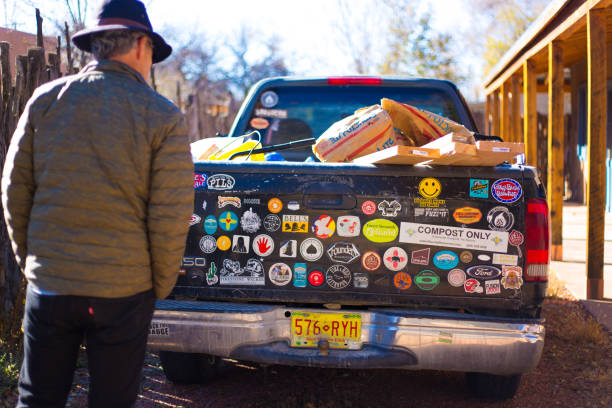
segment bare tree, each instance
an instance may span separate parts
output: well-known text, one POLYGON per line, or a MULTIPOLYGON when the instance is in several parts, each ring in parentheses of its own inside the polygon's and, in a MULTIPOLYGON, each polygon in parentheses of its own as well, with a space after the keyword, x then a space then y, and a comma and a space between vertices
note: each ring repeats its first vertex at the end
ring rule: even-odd
POLYGON ((290 71, 286 66, 284 59, 280 54, 278 44, 280 40, 278 37, 271 37, 260 43, 255 42, 255 38, 261 38, 261 35, 251 28, 243 25, 237 33, 236 37, 232 40, 228 41, 227 47, 234 61, 230 70, 224 73, 230 83, 241 96, 247 93, 250 87, 259 80, 266 77, 288 75, 290 71), (260 49, 259 54, 263 56, 257 59, 249 58, 247 54, 253 53, 253 49, 260 49))
POLYGON ((347 0, 338 0, 338 7, 342 18, 341 23, 335 25, 335 30, 337 34, 336 44, 341 51, 347 54, 347 59, 351 61, 351 66, 357 74, 372 74, 376 72, 379 64, 379 54, 376 50, 382 48, 380 31, 376 28, 383 27, 388 17, 386 9, 383 4, 377 1, 372 1, 368 3, 362 3, 351 2, 347 0))
POLYGON ((25 23, 20 22, 18 17, 22 10, 22 3, 17 0, 2 0, 2 9, 4 16, 4 26, 8 28, 17 29, 25 23))

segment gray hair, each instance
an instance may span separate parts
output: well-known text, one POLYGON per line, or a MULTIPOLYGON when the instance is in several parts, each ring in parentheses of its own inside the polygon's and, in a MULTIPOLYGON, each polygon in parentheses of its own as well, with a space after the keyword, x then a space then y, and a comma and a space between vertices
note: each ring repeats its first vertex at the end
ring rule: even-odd
POLYGON ((143 32, 132 30, 110 30, 91 35, 91 47, 92 53, 97 60, 104 59, 108 59, 114 56, 123 54, 130 51, 135 45, 137 40, 143 36, 148 37, 143 32))

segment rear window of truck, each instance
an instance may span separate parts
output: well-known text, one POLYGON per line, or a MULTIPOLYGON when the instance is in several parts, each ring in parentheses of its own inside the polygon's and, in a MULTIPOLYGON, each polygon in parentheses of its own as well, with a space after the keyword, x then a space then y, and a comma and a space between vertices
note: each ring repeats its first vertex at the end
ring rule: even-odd
MULTIPOLYGON (((374 87, 352 86, 283 86, 285 87, 270 88, 261 93, 250 116, 244 134, 257 129, 261 135, 261 141, 264 146, 311 138, 317 138, 334 123, 351 114, 358 109, 380 103, 381 97, 389 98, 399 102, 415 106, 446 117, 457 122, 461 122, 454 101, 448 93, 440 89, 413 87, 392 87, 384 86, 374 87)), ((310 147, 282 151, 282 156, 288 160, 303 160, 312 154, 310 147)))

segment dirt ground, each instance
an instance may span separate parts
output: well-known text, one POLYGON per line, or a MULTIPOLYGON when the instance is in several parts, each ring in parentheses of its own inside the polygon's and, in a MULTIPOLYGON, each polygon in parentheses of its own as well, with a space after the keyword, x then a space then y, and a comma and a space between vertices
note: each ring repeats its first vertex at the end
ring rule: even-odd
MULTIPOLYGON (((502 402, 483 401, 469 396, 463 373, 428 371, 369 370, 323 369, 270 366, 265 369, 256 365, 231 364, 216 378, 207 385, 176 385, 166 380, 158 358, 154 353, 148 353, 143 373, 142 387, 135 408, 164 407, 174 408, 255 407, 302 407, 313 408, 336 407, 486 407, 612 407, 612 343, 610 337, 576 301, 547 299, 543 310, 547 332, 543 356, 536 370, 523 375, 519 391, 513 399, 502 402)), ((67 407, 86 407, 87 385, 88 378, 86 368, 78 368, 67 407)), ((15 396, 13 392, 4 396, 5 407, 13 407, 15 396)))

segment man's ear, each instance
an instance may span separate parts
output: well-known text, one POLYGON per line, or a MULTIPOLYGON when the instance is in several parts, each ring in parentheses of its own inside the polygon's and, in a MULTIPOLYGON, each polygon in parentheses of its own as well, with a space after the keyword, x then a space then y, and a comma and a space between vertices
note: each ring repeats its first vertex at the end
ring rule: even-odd
POLYGON ((145 54, 147 45, 147 37, 143 36, 139 38, 138 39, 136 43, 136 55, 139 60, 143 58, 145 54))

